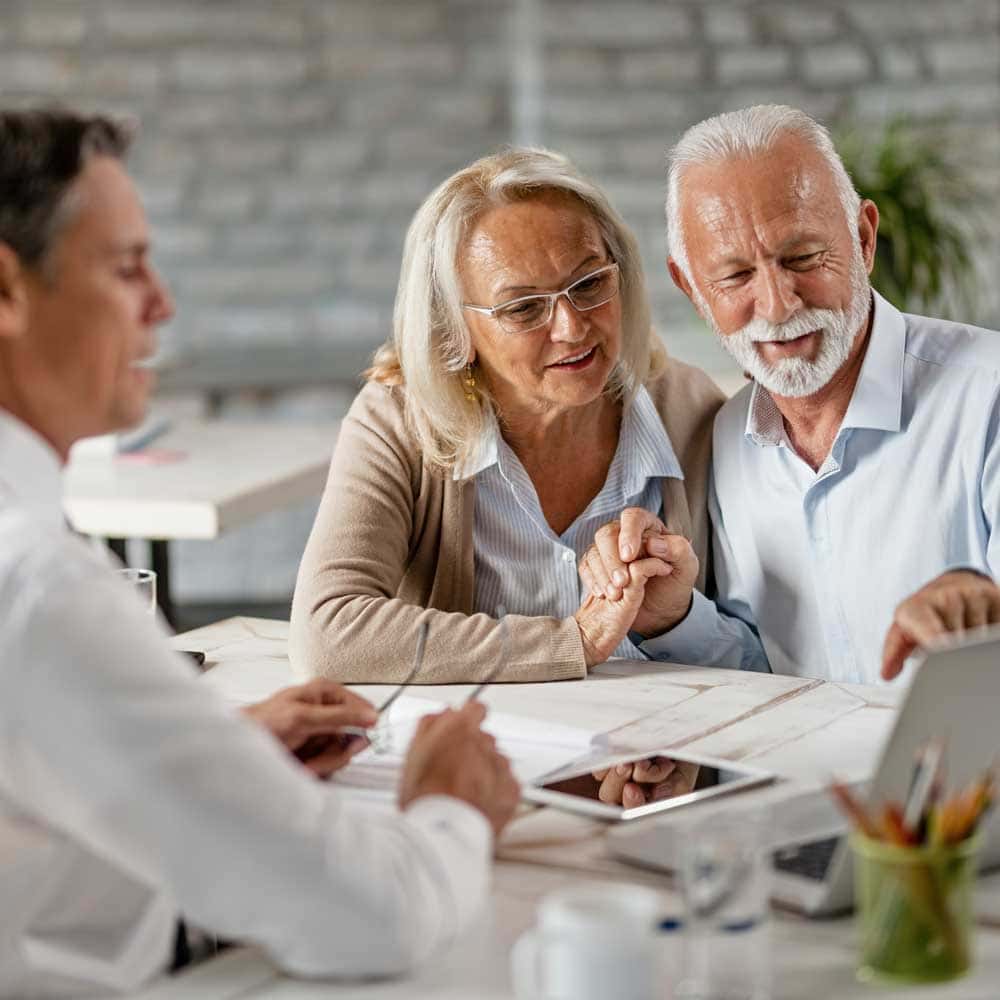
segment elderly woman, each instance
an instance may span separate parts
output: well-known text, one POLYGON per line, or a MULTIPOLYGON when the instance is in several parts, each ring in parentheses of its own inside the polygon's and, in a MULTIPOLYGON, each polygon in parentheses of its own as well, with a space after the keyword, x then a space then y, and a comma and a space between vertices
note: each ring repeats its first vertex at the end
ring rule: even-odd
POLYGON ((422 622, 430 627, 418 682, 470 682, 489 677, 503 657, 499 680, 530 681, 577 678, 613 655, 639 659, 645 581, 652 576, 685 572, 702 588, 708 541, 706 492, 712 419, 724 397, 704 373, 666 357, 650 327, 643 273, 635 239, 602 193, 560 156, 540 150, 514 149, 481 159, 447 179, 420 207, 407 234, 391 343, 382 348, 341 428, 324 496, 301 565, 292 609, 291 656, 297 672, 351 682, 400 681, 408 670, 422 622), (667 527, 658 556, 630 562, 628 576, 583 593, 576 567, 600 529, 628 507, 650 511, 667 527), (509 640, 503 642, 496 618, 506 608, 509 640))

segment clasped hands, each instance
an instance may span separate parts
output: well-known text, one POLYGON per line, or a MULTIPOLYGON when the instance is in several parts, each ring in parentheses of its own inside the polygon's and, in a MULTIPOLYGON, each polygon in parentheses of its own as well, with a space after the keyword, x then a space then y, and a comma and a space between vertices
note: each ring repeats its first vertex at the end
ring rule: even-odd
POLYGON ((659 518, 643 508, 625 508, 619 520, 603 525, 577 567, 587 594, 575 616, 579 628, 588 667, 605 661, 630 630, 647 637, 662 633, 680 622, 688 614, 700 563, 689 541, 682 536, 669 533, 659 518))

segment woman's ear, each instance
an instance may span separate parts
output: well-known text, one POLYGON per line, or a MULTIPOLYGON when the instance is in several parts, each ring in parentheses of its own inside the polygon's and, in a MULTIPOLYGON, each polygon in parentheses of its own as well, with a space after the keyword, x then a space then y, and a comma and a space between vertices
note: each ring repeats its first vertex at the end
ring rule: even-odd
POLYGON ((21 337, 27 325, 27 292, 25 271, 18 256, 8 244, 0 241, 0 338, 8 338, 21 337))

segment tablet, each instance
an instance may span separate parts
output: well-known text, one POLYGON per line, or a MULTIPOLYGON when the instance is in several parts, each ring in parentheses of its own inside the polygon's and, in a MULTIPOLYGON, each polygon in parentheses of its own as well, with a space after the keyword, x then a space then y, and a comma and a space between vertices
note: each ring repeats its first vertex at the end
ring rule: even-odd
POLYGON ((658 749, 644 753, 620 753, 604 757, 589 755, 576 764, 572 763, 523 787, 522 797, 529 801, 595 817, 618 821, 626 821, 689 805, 709 798, 770 783, 775 779, 772 773, 746 765, 700 755, 658 749), (599 796, 602 780, 596 776, 621 764, 632 766, 634 775, 644 780, 635 782, 645 801, 627 806, 601 801, 599 796))

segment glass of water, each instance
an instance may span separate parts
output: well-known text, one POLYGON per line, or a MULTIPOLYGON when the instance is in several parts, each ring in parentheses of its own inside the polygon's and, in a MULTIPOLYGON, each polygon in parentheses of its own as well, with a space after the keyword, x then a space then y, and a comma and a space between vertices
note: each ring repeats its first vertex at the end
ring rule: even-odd
POLYGON ((680 1000, 768 1000, 771 996, 771 960, 769 914, 770 870, 767 846, 770 840, 769 811, 743 805, 717 811, 684 827, 680 856, 680 872, 685 908, 685 942, 682 975, 673 995, 680 1000))
POLYGON ((123 568, 116 571, 120 578, 128 583, 140 600, 145 611, 150 615, 155 616, 157 609, 157 595, 156 591, 157 577, 155 571, 144 569, 123 568))

